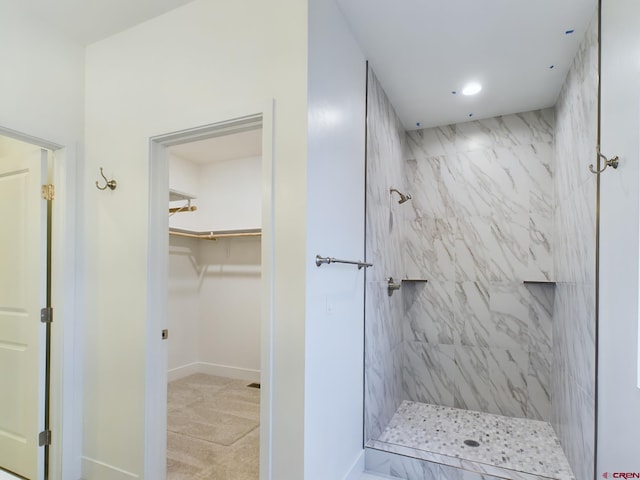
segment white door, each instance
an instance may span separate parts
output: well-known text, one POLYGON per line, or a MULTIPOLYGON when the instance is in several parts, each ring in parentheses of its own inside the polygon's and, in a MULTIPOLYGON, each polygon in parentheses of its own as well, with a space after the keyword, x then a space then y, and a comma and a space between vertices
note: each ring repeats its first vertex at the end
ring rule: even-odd
POLYGON ((35 480, 42 469, 43 455, 38 445, 38 435, 43 426, 44 410, 44 327, 40 319, 40 311, 46 300, 46 201, 42 199, 41 186, 46 183, 47 165, 47 151, 34 146, 28 151, 14 152, 0 159, 0 468, 31 480, 35 480))

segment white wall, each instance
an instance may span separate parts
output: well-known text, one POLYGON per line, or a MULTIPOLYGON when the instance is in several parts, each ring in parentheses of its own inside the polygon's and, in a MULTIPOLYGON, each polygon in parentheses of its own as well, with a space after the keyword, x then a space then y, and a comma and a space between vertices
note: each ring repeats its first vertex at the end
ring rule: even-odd
MULTIPOLYGON (((192 203, 197 207, 196 211, 189 214, 177 214, 172 216, 170 220, 171 227, 202 231, 261 229, 262 162, 260 157, 240 158, 201 164, 180 157, 170 152, 170 188, 196 196, 192 203)), ((185 201, 174 201, 171 206, 176 207, 184 205, 185 201)))
POLYGON ((83 47, 73 43, 46 25, 27 18, 12 10, 11 2, 4 2, 0 7, 0 57, 2 61, 2 74, 0 78, 0 126, 34 136, 75 149, 82 138, 83 128, 83 47))
POLYGON ((336 264, 314 267, 315 254, 355 260, 364 259, 364 151, 365 129, 365 59, 333 1, 311 0, 309 6, 309 89, 307 244, 306 261, 307 273, 305 397, 305 480, 343 479, 362 453, 364 272, 355 267, 336 264))
MULTIPOLYGON (((199 180, 200 166, 189 160, 176 155, 169 150, 169 166, 170 172, 169 187, 171 189, 197 196, 199 192, 199 180)), ((182 218, 179 215, 171 220, 182 218)), ((192 215, 188 215, 187 217, 192 217, 192 215)))
MULTIPOLYGON (((170 236, 170 249, 168 311, 169 341, 169 381, 196 372, 201 372, 260 382, 261 238, 232 238, 213 241, 199 240, 170 236)), ((198 231, 232 230, 261 228, 261 192, 262 166, 261 157, 242 158, 201 164, 170 154, 170 188, 198 196, 192 202, 198 209, 194 212, 176 213, 170 217, 170 226, 198 231)), ((171 206, 184 206, 184 201, 176 201, 171 206)))
POLYGON ((198 336, 198 360, 202 363, 203 371, 215 374, 252 381, 260 381, 260 324, 261 246, 260 238, 246 238, 220 239, 214 242, 201 241, 199 247, 199 260, 201 269, 199 325, 198 336))
POLYGON ((232 230, 253 229, 261 227, 261 158, 257 157, 236 159, 212 163, 201 168, 200 186, 200 195, 201 203, 208 205, 211 210, 207 216, 203 209, 200 218, 201 230, 232 230))
POLYGON ((168 343, 168 366, 170 374, 169 381, 184 376, 183 372, 189 373, 188 367, 199 361, 198 348, 198 343, 200 312, 200 281, 198 255, 200 241, 196 239, 172 236, 169 245, 169 266, 168 293, 167 297, 169 338, 168 343))
MULTIPOLYGON (((273 369, 272 389, 263 390, 263 395, 271 395, 272 406, 269 420, 272 424, 270 459, 262 463, 263 473, 270 468, 272 478, 282 480, 303 478, 303 450, 305 287, 306 191, 306 117, 307 3, 293 0, 219 2, 214 0, 199 0, 88 47, 86 57, 87 233, 86 324, 85 347, 89 354, 85 364, 84 473, 90 480, 144 478, 145 339, 160 342, 159 332, 147 332, 147 234, 149 182, 149 138, 155 136, 258 112, 274 99, 273 142, 274 175, 272 196, 274 205, 273 238, 262 239, 273 267, 272 331, 266 333, 274 344, 270 359, 273 369), (90 184, 101 166, 119 181, 115 192, 99 192, 90 184)), ((163 459, 152 459, 158 466, 163 459)))
POLYGON ((261 242, 259 238, 238 238, 213 241, 191 239, 172 236, 170 240, 168 310, 169 344, 169 381, 198 372, 207 373, 252 381, 260 381, 261 242))
POLYGON ((601 175, 600 300, 599 315, 598 456, 597 478, 604 472, 640 472, 637 433, 640 429, 640 390, 638 386, 638 232, 640 109, 640 36, 636 20, 640 17, 640 4, 633 0, 604 0, 602 8, 602 102, 601 106, 602 152, 609 157, 620 155, 620 167, 616 170, 609 169, 601 175))
POLYGON ((81 374, 82 363, 74 357, 79 347, 75 322, 76 294, 82 283, 76 281, 76 259, 81 257, 81 246, 74 234, 76 227, 76 214, 82 203, 76 193, 76 172, 81 170, 79 155, 83 134, 84 51, 81 46, 73 43, 52 30, 46 25, 24 17, 12 9, 17 5, 11 2, 3 2, 0 6, 0 57, 2 64, 0 79, 0 127, 45 140, 65 147, 58 156, 55 177, 58 195, 54 208, 54 306, 56 310, 56 321, 53 332, 53 367, 52 422, 54 437, 51 472, 55 478, 78 478, 81 435, 80 415, 73 415, 81 411, 81 397, 74 388, 74 378, 81 374), (60 462, 62 450, 65 454, 64 462, 60 462), (62 393, 57 386, 61 384, 65 387, 62 393), (61 365, 66 369, 62 376, 61 365))

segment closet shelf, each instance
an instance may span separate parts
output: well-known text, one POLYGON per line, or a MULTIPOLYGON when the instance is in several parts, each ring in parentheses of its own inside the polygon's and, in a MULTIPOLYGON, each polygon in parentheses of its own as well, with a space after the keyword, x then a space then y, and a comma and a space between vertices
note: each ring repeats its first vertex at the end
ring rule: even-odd
POLYGON ((216 240, 219 238, 230 238, 253 237, 257 237, 261 236, 261 229, 228 230, 208 231, 198 231, 174 228, 170 228, 169 231, 170 235, 207 240, 216 240))
POLYGON ((192 200, 198 198, 194 195, 174 189, 170 189, 169 192, 169 201, 185 201, 192 200))
POLYGON ((197 197, 188 193, 182 192, 177 190, 169 189, 169 202, 181 201, 186 202, 182 206, 169 208, 169 214, 170 216, 176 213, 191 212, 196 211, 197 207, 190 202, 197 197))

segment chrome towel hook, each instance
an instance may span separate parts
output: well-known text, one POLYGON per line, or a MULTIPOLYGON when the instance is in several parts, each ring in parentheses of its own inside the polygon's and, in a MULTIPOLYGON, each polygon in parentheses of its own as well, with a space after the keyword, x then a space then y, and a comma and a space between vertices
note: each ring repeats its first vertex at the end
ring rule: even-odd
POLYGON ((590 172, 594 174, 599 174, 603 172, 610 166, 615 169, 617 169, 619 164, 619 158, 620 157, 616 156, 610 159, 606 159, 608 158, 600 152, 600 145, 597 148, 597 153, 600 158, 604 160, 604 167, 599 171, 594 168, 593 164, 590 164, 589 167, 590 172))
POLYGON ((101 187, 99 184, 99 181, 96 181, 96 187, 100 190, 105 190, 108 188, 112 190, 116 190, 117 184, 116 180, 108 180, 104 174, 102 169, 104 168, 100 167, 100 173, 103 178, 105 182, 105 185, 101 187))

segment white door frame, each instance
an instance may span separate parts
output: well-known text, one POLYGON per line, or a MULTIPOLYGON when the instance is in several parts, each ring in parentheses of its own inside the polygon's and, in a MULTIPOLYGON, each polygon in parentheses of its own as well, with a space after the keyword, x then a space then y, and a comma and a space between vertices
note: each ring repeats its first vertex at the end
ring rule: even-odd
POLYGON ((205 125, 150 137, 149 181, 148 270, 145 370, 145 445, 144 478, 166 480, 167 394, 167 343, 162 340, 161 333, 167 326, 168 265, 169 261, 168 220, 169 165, 167 151, 169 146, 231 133, 261 122, 262 134, 262 229, 261 343, 260 454, 260 479, 265 480, 271 479, 271 426, 272 396, 271 389, 272 367, 273 287, 273 102, 205 125))
POLYGON ((82 357, 81 342, 76 340, 80 335, 77 319, 78 300, 77 287, 82 283, 77 281, 82 262, 77 261, 82 256, 79 222, 79 210, 83 202, 78 201, 82 168, 77 158, 77 150, 25 133, 0 126, 0 134, 53 151, 53 166, 49 173, 55 186, 56 195, 53 204, 52 221, 53 225, 51 261, 52 265, 52 303, 54 310, 51 345, 50 396, 50 428, 52 432, 52 443, 49 454, 49 476, 51 480, 80 477, 81 467, 80 461, 82 440, 82 357))

